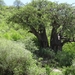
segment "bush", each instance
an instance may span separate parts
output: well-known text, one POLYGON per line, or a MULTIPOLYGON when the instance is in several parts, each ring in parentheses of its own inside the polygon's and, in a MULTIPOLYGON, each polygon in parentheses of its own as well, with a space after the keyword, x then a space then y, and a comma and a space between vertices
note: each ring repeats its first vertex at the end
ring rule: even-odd
POLYGON ((51 66, 55 67, 59 66, 60 67, 67 66, 65 67, 70 66, 72 65, 72 61, 74 56, 74 53, 70 51, 66 50, 67 51, 58 51, 57 54, 53 53, 55 52, 48 48, 44 49, 39 50, 39 55, 44 58, 46 59, 48 65, 49 64, 51 66))
POLYGON ((22 74, 27 75, 41 75, 39 74, 43 75, 41 74, 46 73, 44 68, 43 70, 39 65, 39 68, 36 64, 36 62, 32 57, 32 53, 30 51, 26 50, 23 44, 22 43, 18 43, 14 41, 7 40, 3 39, 0 39, 0 75, 6 75, 4 74, 9 75, 9 74, 12 75, 24 75, 22 74))
POLYGON ((32 53, 36 51, 37 49, 38 51, 38 48, 34 42, 32 38, 28 37, 24 40, 21 41, 24 43, 26 49, 32 52, 32 53))
POLYGON ((49 66, 48 65, 44 66, 46 67, 46 71, 47 75, 50 75, 51 70, 49 66))
POLYGON ((57 63, 58 64, 55 59, 56 56, 54 51, 49 48, 42 48, 44 49, 40 49, 39 52, 39 56, 43 57, 44 59, 42 61, 42 66, 49 65, 47 66, 53 67, 57 67, 57 63))
POLYGON ((64 69, 66 70, 62 73, 65 75, 75 75, 75 67, 71 66, 64 69))
POLYGON ((55 59, 58 63, 58 66, 63 67, 64 66, 68 67, 66 66, 71 66, 72 64, 73 57, 75 56, 75 43, 68 43, 64 45, 62 51, 58 51, 55 57, 55 59))
POLYGON ((54 51, 49 48, 43 48, 39 50, 39 55, 45 58, 52 59, 55 57, 55 53, 53 52, 54 51))
POLYGON ((11 36, 14 41, 16 41, 22 39, 22 37, 18 32, 14 32, 14 34, 13 32, 11 36))
POLYGON ((72 65, 69 67, 65 68, 64 73, 64 75, 75 75, 75 57, 72 61, 72 65))
POLYGON ((72 53, 71 53, 68 51, 58 51, 58 53, 56 55, 55 59, 58 63, 58 66, 62 67, 64 66, 68 67, 66 66, 71 66, 72 65, 72 61, 73 57, 72 53))

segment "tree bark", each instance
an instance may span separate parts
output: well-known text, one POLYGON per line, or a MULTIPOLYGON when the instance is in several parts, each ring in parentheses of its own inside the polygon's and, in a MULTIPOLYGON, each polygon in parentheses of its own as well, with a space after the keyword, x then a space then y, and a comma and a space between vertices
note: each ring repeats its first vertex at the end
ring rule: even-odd
POLYGON ((40 34, 40 38, 38 38, 38 39, 40 43, 40 47, 44 48, 48 48, 49 46, 48 40, 47 37, 45 28, 43 28, 42 32, 40 32, 39 36, 40 34))
POLYGON ((34 34, 37 38, 39 42, 40 46, 40 48, 48 48, 49 46, 49 45, 46 33, 45 27, 42 27, 42 30, 40 26, 40 31, 39 29, 38 33, 34 27, 31 27, 31 31, 30 32, 34 34))
POLYGON ((54 52, 57 52, 59 49, 61 51, 62 50, 61 37, 57 32, 57 30, 54 26, 51 33, 50 42, 50 46, 53 51, 54 49, 54 52))

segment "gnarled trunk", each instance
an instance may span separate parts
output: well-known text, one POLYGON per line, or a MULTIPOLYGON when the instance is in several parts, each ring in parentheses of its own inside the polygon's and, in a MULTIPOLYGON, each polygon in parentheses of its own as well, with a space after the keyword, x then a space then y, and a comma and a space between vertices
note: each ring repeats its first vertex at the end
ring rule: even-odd
POLYGON ((45 27, 40 27, 38 33, 34 27, 31 27, 31 31, 30 32, 34 34, 37 38, 39 42, 41 48, 45 48, 49 47, 49 45, 46 33, 45 27))
POLYGON ((39 33, 40 37, 41 38, 38 38, 40 45, 40 47, 44 48, 48 48, 49 46, 48 40, 47 37, 45 28, 43 28, 43 31, 39 33))
POLYGON ((58 50, 62 50, 61 37, 57 32, 57 29, 54 27, 53 27, 50 40, 50 46, 53 51, 54 49, 54 52, 57 52, 58 50))

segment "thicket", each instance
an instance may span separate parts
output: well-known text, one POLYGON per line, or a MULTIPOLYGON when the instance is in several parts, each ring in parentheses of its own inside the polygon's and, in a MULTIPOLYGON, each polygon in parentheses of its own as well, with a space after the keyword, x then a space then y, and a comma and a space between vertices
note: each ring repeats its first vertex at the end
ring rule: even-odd
MULTIPOLYGON (((41 49, 38 44, 39 44, 35 37, 31 34, 29 34, 28 30, 24 30, 23 27, 18 25, 19 24, 12 23, 12 22, 8 24, 7 21, 6 21, 10 14, 12 17, 12 14, 16 12, 15 8, 12 6, 8 7, 6 6, 2 8, 0 12, 0 75, 6 75, 4 74, 9 75, 7 74, 12 75, 38 75, 42 74, 40 75, 50 75, 51 69, 52 68, 57 68, 59 67, 63 69, 64 71, 63 70, 63 75, 75 75, 75 57, 74 59, 75 55, 75 43, 68 43, 64 45, 62 51, 58 51, 57 54, 52 50, 49 48, 45 48, 47 49, 43 48, 41 49), (34 57, 36 59, 33 59, 33 55, 34 57), (4 38, 6 39, 1 39, 4 38), (34 54, 35 52, 35 56, 34 54)), ((47 28, 47 31, 49 35, 47 36, 50 36, 51 31, 50 33, 47 28)), ((49 37, 47 38, 51 39, 49 37)))
POLYGON ((25 48, 24 44, 18 42, 17 44, 17 42, 4 39, 0 39, 0 75, 6 75, 4 74, 9 75, 7 74, 12 75, 38 75, 42 74, 46 75, 46 70, 43 68, 40 67, 42 66, 36 65, 37 61, 33 59, 33 56, 31 52, 25 49, 25 48))

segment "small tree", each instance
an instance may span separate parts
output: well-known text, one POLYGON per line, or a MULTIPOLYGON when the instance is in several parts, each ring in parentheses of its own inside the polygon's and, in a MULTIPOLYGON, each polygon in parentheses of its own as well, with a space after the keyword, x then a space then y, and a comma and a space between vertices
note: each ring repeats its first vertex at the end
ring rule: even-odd
POLYGON ((0 6, 5 6, 6 5, 4 1, 2 0, 0 0, 0 6))
POLYGON ((20 7, 24 5, 20 0, 15 0, 13 4, 15 7, 19 9, 20 7))
POLYGON ((3 6, 5 6, 6 5, 4 1, 2 0, 0 0, 0 10, 2 10, 3 6))

